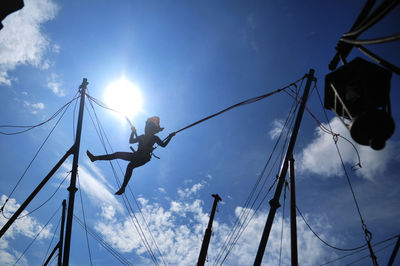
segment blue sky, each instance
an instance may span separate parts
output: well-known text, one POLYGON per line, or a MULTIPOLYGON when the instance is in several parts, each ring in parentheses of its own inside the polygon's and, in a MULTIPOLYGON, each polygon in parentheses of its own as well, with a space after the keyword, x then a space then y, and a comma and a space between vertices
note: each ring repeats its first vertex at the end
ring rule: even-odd
MULTIPOLYGON (((88 94, 102 101, 108 85, 124 77, 136 85, 143 96, 142 111, 130 117, 140 134, 144 131, 144 123, 149 116, 158 115, 165 130, 158 134, 162 139, 172 132, 240 101, 281 88, 302 77, 312 68, 316 71, 318 91, 323 95, 324 79, 338 39, 349 30, 365 1, 120 1, 112 4, 108 1, 74 1, 26 0, 24 9, 7 17, 0 32, 0 125, 31 125, 44 121, 75 96, 83 78, 89 79, 88 94)), ((241 212, 249 213, 252 219, 225 261, 225 265, 252 265, 269 209, 268 200, 272 198, 271 191, 255 213, 259 200, 252 208, 242 209, 268 158, 293 101, 286 93, 280 93, 259 102, 238 108, 176 135, 165 149, 159 148, 155 152, 161 159, 154 158, 146 165, 135 170, 129 186, 142 209, 140 213, 131 194, 127 194, 159 263, 163 264, 155 244, 167 265, 191 265, 196 263, 213 200, 211 194, 218 193, 222 199, 215 217, 207 264, 214 264, 225 240, 241 212)), ((297 204, 314 230, 329 243, 338 247, 349 248, 365 244, 360 220, 331 136, 321 132, 314 119, 305 112, 295 150, 297 186, 297 204)), ((82 198, 87 225, 135 265, 152 265, 151 260, 131 220, 121 198, 113 195, 118 188, 110 165, 106 162, 91 163, 85 155, 87 148, 95 154, 105 153, 89 114, 94 115, 88 101, 84 116, 79 173, 82 198)), ((364 221, 373 235, 372 244, 399 234, 399 199, 400 185, 398 181, 400 136, 397 129, 383 151, 378 152, 356 144, 363 167, 355 172, 350 169, 357 160, 356 151, 342 139, 338 143, 350 177, 364 221)), ((73 144, 77 113, 72 103, 65 115, 14 192, 5 208, 5 214, 10 215, 73 144)), ((1 203, 6 199, 57 120, 20 135, 0 136, 2 177, 0 181, 1 203)), ((66 181, 46 205, 15 224, 0 241, 0 265, 13 265, 31 241, 68 196, 66 181)), ((299 260, 302 265, 319 265, 348 254, 327 247, 314 236, 298 215, 299 260)), ((290 265, 290 252, 288 198, 283 219, 281 207, 278 211, 263 261, 264 265, 278 265, 283 227, 281 264, 290 265)), ((94 106, 114 151, 129 151, 130 126, 113 113, 94 106)), ((18 263, 22 265, 42 264, 61 215, 59 211, 18 263)), ((79 225, 74 222, 70 265, 90 265, 85 233, 79 225)), ((51 196, 70 171, 72 163, 71 157, 26 209, 30 212, 51 196)), ((400 11, 399 7, 382 21, 363 34, 364 39, 397 33, 400 11)), ((89 236, 93 265, 118 265, 118 261, 89 236)), ((399 42, 369 47, 396 65, 400 65, 399 42)), ((393 74, 391 95, 394 121, 398 124, 400 115, 398 106, 400 77, 393 74)), ((310 96, 308 107, 322 123, 327 123, 315 89, 310 96)), ((395 240, 376 247, 390 246, 376 254, 381 264, 387 264, 395 240)), ((328 111, 329 121, 335 132, 350 138, 344 126, 328 111)), ((82 220, 81 196, 78 191, 75 202, 75 213, 82 220)), ((365 255, 366 251, 339 261, 336 265, 349 263, 365 255)), ((260 200, 271 185, 277 170, 275 166, 263 190, 260 200)), ((354 49, 348 59, 363 55, 354 49)), ((364 259, 355 265, 365 265, 370 259, 364 259)), ((52 243, 51 250, 59 237, 57 233, 52 243)), ((0 215, 0 226, 7 221, 0 215)), ((123 171, 127 162, 119 161, 123 171)), ((118 175, 122 178, 119 167, 115 162, 118 175)))

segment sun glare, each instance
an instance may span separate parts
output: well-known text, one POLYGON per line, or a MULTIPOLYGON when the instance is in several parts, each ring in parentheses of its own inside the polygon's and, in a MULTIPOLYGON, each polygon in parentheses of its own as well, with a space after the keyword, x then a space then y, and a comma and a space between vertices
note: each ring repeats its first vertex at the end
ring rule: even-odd
POLYGON ((121 79, 109 85, 106 90, 104 96, 105 102, 107 106, 118 111, 122 116, 126 116, 131 119, 135 114, 142 110, 142 97, 140 92, 138 88, 132 83, 125 79, 121 79))

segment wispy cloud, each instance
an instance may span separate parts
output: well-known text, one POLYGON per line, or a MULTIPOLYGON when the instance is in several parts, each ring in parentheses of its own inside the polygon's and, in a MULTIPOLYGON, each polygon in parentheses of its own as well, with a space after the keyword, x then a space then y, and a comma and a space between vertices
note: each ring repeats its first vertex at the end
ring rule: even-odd
MULTIPOLYGON (((295 155, 298 160, 299 170, 306 171, 325 177, 342 176, 343 172, 342 166, 335 146, 331 135, 324 133, 320 128, 316 128, 315 133, 315 137, 303 150, 299 155, 295 155)), ((391 161, 399 161, 400 159, 396 151, 399 147, 399 143, 392 141, 388 141, 384 150, 376 151, 367 146, 362 146, 354 143, 360 155, 362 168, 356 171, 356 174, 372 181, 375 176, 383 174, 391 161)), ((352 145, 340 138, 338 144, 344 162, 349 165, 353 166, 358 163, 357 154, 352 145)), ((345 137, 350 140, 352 140, 350 135, 347 129, 337 117, 329 121, 333 131, 345 137)), ((324 125, 328 128, 328 125, 324 125)))
POLYGON ((283 120, 274 120, 272 123, 272 129, 269 131, 269 135, 272 140, 276 139, 280 135, 283 128, 284 122, 283 120))
POLYGON ((61 97, 65 96, 65 93, 63 89, 62 88, 62 83, 60 80, 59 76, 54 73, 52 73, 48 79, 47 82, 47 87, 50 88, 53 93, 58 96, 61 97))
POLYGON ((203 182, 195 184, 190 188, 180 189, 179 188, 177 192, 179 196, 179 197, 184 198, 189 198, 195 194, 200 190, 203 188, 206 183, 203 180, 203 182))
POLYGON ((157 189, 160 193, 165 194, 166 194, 166 190, 164 188, 160 187, 157 189))
POLYGON ((35 103, 31 103, 27 101, 24 101, 24 106, 28 108, 31 112, 33 114, 37 114, 38 112, 38 110, 43 110, 45 107, 44 103, 40 102, 35 103))
POLYGON ((15 69, 19 65, 31 65, 35 67, 42 67, 43 64, 47 64, 44 59, 44 55, 49 46, 50 42, 48 38, 41 32, 41 25, 55 17, 59 7, 51 0, 38 0, 36 1, 26 1, 23 9, 8 16, 3 22, 4 27, 0 33, 0 84, 11 85, 14 78, 10 77, 8 72, 15 69))

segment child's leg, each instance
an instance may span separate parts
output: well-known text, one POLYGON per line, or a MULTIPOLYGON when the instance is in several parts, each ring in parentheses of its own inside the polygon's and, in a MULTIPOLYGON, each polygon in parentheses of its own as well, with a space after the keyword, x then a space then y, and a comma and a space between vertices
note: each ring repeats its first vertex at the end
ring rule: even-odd
POLYGON ((95 156, 92 154, 87 150, 87 155, 90 159, 93 162, 97 160, 109 160, 120 159, 128 161, 131 161, 132 159, 133 153, 129 152, 117 152, 110 154, 95 156))
POLYGON ((114 194, 119 195, 120 195, 124 193, 125 191, 126 186, 127 186, 130 179, 132 175, 133 170, 135 167, 134 163, 132 162, 130 162, 127 167, 126 170, 126 172, 124 178, 123 184, 122 184, 120 189, 114 194))

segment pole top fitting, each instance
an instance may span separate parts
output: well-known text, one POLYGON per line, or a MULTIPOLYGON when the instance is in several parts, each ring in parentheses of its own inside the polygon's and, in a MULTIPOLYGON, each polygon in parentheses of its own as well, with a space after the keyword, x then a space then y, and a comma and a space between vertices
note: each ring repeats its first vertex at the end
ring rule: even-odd
POLYGON ((212 198, 213 197, 218 201, 222 201, 222 200, 218 194, 212 194, 212 198))
POLYGON ((79 89, 86 89, 87 85, 89 84, 87 80, 87 78, 83 78, 82 84, 79 86, 79 89))

